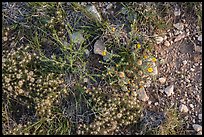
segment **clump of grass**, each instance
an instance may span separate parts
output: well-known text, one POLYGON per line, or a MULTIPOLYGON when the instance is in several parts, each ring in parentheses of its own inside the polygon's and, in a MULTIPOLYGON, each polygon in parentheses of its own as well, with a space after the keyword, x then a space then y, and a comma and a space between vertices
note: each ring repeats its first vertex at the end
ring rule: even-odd
POLYGON ((181 120, 177 110, 174 108, 169 108, 171 109, 167 109, 165 113, 165 120, 161 125, 160 124, 158 128, 155 128, 150 131, 148 131, 149 134, 166 135, 178 135, 185 134, 185 132, 183 128, 183 124, 182 120, 181 120))
POLYGON ((101 62, 105 65, 106 71, 104 71, 103 78, 108 81, 109 81, 110 85, 118 87, 118 85, 120 86, 123 91, 130 92, 134 92, 140 88, 146 86, 146 82, 148 81, 150 82, 155 71, 156 71, 155 64, 157 60, 151 53, 149 49, 147 49, 151 46, 147 44, 149 43, 143 42, 141 40, 142 37, 136 27, 136 21, 134 21, 131 26, 132 29, 129 33, 129 35, 120 28, 115 29, 114 27, 110 28, 108 26, 108 30, 104 33, 104 39, 107 39, 106 43, 107 45, 107 54, 108 58, 105 62, 101 62))

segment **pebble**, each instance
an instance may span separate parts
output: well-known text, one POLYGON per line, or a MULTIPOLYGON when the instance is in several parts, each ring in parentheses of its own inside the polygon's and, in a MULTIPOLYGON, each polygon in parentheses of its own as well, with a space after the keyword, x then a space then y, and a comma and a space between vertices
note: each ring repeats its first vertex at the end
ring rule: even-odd
POLYGON ((190 83, 190 80, 188 79, 184 80, 189 83, 190 83))
POLYGON ((201 35, 199 36, 198 37, 198 41, 202 42, 202 35, 201 35))
POLYGON ((199 114, 198 116, 199 120, 202 120, 202 114, 199 114))
POLYGON ((202 135, 202 131, 200 131, 196 134, 198 135, 202 135))
POLYGON ((194 68, 190 68, 190 69, 193 73, 195 70, 194 68))
POLYGON ((165 77, 161 77, 160 79, 159 77, 159 81, 162 85, 163 84, 166 82, 166 78, 165 77))
POLYGON ((168 33, 169 37, 172 37, 174 35, 170 32, 168 33))
POLYGON ((187 63, 186 59, 185 61, 184 59, 183 64, 186 65, 187 63))
POLYGON ((176 30, 174 33, 175 37, 176 36, 180 34, 180 31, 176 30))
POLYGON ((182 104, 179 106, 179 111, 182 112, 187 113, 188 111, 188 109, 186 105, 182 104))
POLYGON ((113 4, 111 3, 107 5, 106 9, 108 9, 112 8, 113 4))
POLYGON ((190 30, 188 29, 186 29, 186 32, 190 32, 190 30))
POLYGON ((152 75, 154 75, 152 76, 158 75, 158 70, 155 62, 152 63, 153 69, 152 75))
POLYGON ((84 42, 85 39, 84 38, 82 34, 80 33, 82 32, 77 31, 79 32, 74 32, 71 36, 71 38, 74 44, 75 43, 80 44, 84 42))
POLYGON ((183 99, 180 100, 181 103, 185 103, 185 100, 183 99))
POLYGON ((165 41, 164 44, 165 46, 169 47, 170 46, 170 42, 169 41, 165 41))
POLYGON ((176 16, 180 16, 181 12, 180 9, 175 9, 174 14, 176 16))
POLYGON ((160 103, 157 102, 156 101, 154 105, 156 106, 160 103))
POLYGON ((183 33, 179 35, 174 39, 174 42, 180 41, 181 39, 185 38, 185 33, 183 33))
POLYGON ((9 39, 7 37, 3 37, 3 41, 7 41, 9 39))
POLYGON ((150 99, 148 98, 150 97, 148 97, 144 88, 141 88, 139 92, 138 93, 137 91, 139 100, 144 101, 144 102, 150 99))
POLYGON ((194 108, 193 104, 188 105, 193 109, 194 108))
POLYGON ((157 44, 159 44, 163 42, 163 38, 159 36, 160 37, 156 37, 156 39, 155 39, 157 44))
POLYGON ((84 83, 87 83, 88 82, 88 78, 84 78, 84 83))
POLYGON ((105 45, 104 44, 101 40, 97 40, 94 45, 94 54, 97 54, 102 55, 102 53, 105 49, 105 45))
POLYGON ((177 23, 172 25, 174 26, 174 27, 179 30, 183 30, 184 28, 184 24, 182 23, 177 23))
POLYGON ((197 124, 194 124, 192 125, 194 130, 198 132, 201 131, 202 131, 202 126, 197 124))
POLYGON ((158 91, 162 93, 165 91, 161 89, 158 91))
POLYGON ((87 49, 84 50, 86 51, 84 51, 86 56, 89 57, 90 53, 91 52, 87 49))
POLYGON ((148 105, 151 105, 152 101, 149 100, 148 103, 148 105))
POLYGON ((174 89, 174 85, 170 85, 172 86, 168 86, 165 90, 165 94, 166 92, 167 96, 172 96, 170 95, 174 94, 173 89, 174 89))
POLYGON ((94 5, 90 5, 92 6, 88 6, 86 9, 94 18, 100 22, 101 21, 102 21, 101 15, 99 13, 94 5))
POLYGON ((168 39, 167 38, 166 34, 163 39, 164 40, 168 39))

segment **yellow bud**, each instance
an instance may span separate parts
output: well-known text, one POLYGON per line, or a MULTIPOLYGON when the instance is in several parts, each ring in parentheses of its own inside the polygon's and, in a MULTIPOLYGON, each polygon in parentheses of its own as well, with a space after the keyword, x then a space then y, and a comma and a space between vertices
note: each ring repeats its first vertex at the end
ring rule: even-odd
POLYGON ((107 54, 106 50, 105 52, 104 50, 102 53, 102 56, 106 56, 107 54))

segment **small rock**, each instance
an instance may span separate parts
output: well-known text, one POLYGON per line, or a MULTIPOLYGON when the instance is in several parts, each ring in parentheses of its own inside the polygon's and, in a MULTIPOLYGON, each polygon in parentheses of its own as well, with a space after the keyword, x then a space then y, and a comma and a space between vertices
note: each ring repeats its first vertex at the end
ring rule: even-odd
POLYGON ((183 33, 179 35, 174 39, 174 42, 180 41, 181 39, 185 38, 185 33, 183 33))
POLYGON ((170 42, 169 41, 165 41, 164 44, 165 46, 169 47, 170 46, 170 42))
POLYGON ((102 53, 105 49, 105 45, 104 44, 101 40, 97 40, 94 45, 94 54, 97 54, 102 55, 102 53))
POLYGON ((164 77, 160 78, 159 77, 159 81, 162 85, 163 84, 166 82, 166 78, 164 77))
POLYGON ((158 70, 155 62, 151 63, 153 64, 153 70, 152 74, 153 76, 158 75, 158 70))
POLYGON ((121 87, 122 91, 128 91, 128 90, 127 86, 123 86, 121 87))
POLYGON ((173 89, 174 89, 174 85, 170 85, 172 86, 168 86, 165 90, 165 94, 166 92, 167 96, 172 96, 170 95, 174 94, 173 89))
POLYGON ((176 36, 180 34, 180 31, 176 30, 174 33, 175 37, 176 36))
POLYGON ((140 88, 140 90, 136 93, 138 93, 138 97, 140 100, 145 102, 145 101, 149 100, 149 97, 148 97, 144 88, 140 88))
POLYGON ((9 39, 7 37, 3 37, 3 41, 7 41, 9 39))
POLYGON ((202 120, 202 114, 199 114, 198 116, 199 120, 202 120))
POLYGON ((166 34, 163 39, 164 40, 168 39, 167 38, 166 34))
POLYGON ((190 83, 190 80, 188 79, 184 80, 189 83, 190 83))
POLYGON ((190 32, 190 30, 188 29, 186 29, 186 32, 190 32))
POLYGON ((194 130, 198 132, 201 131, 202 131, 202 126, 197 124, 193 124, 192 127, 193 125, 194 130))
POLYGON ((149 100, 148 103, 148 105, 151 105, 152 101, 149 100))
POLYGON ((158 91, 162 93, 165 91, 161 89, 158 91))
POLYGON ((176 16, 180 16, 181 12, 180 9, 175 9, 174 14, 176 16))
POLYGON ((113 4, 111 3, 107 5, 106 9, 108 9, 112 8, 113 4))
POLYGON ((192 108, 194 108, 193 104, 188 105, 192 108))
POLYGON ((186 65, 187 63, 186 59, 185 61, 184 59, 183 64, 186 65))
POLYGON ((101 16, 94 5, 90 5, 92 6, 88 6, 86 9, 92 16, 93 17, 100 22, 102 20, 101 16))
POLYGON ((163 38, 159 36, 160 37, 156 37, 156 39, 155 39, 157 44, 159 44, 163 42, 163 38))
POLYGON ((190 68, 190 69, 193 73, 195 70, 194 68, 190 68))
POLYGON ((84 51, 86 56, 89 57, 90 53, 91 52, 87 49, 84 50, 86 51, 84 51))
POLYGON ((198 41, 202 42, 202 33, 199 37, 198 35, 198 41))
POLYGON ((71 39, 73 42, 74 43, 80 44, 84 42, 85 39, 84 38, 82 34, 80 33, 82 32, 75 32, 71 35, 71 39))
POLYGON ((88 78, 84 78, 84 83, 87 83, 88 82, 88 78))
POLYGON ((198 135, 202 135, 202 131, 200 131, 196 134, 198 135))
POLYGON ((169 37, 172 37, 174 35, 170 32, 168 33, 169 37))
POLYGON ((180 113, 181 112, 187 113, 188 111, 188 109, 186 105, 182 104, 179 106, 180 113))
POLYGON ((174 26, 174 27, 179 30, 183 30, 184 28, 184 24, 182 23, 177 23, 172 25, 174 26))
POLYGON ((180 100, 181 103, 185 103, 185 100, 183 99, 180 100))
POLYGON ((156 101, 154 105, 156 106, 160 103, 157 102, 156 101))

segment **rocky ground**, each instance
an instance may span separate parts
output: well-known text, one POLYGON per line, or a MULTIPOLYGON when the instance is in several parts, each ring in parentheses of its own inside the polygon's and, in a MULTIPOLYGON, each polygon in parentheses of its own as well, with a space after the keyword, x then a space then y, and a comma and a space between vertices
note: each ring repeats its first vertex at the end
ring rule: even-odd
MULTIPOLYGON (((202 135, 202 26, 197 23, 197 16, 177 3, 162 3, 170 7, 171 7, 166 22, 171 22, 171 28, 162 31, 154 32, 151 30, 151 26, 143 25, 139 29, 145 36, 153 38, 155 41, 154 48, 154 52, 157 58, 158 62, 156 63, 157 69, 155 80, 148 84, 147 85, 140 94, 142 94, 140 99, 144 105, 144 117, 141 121, 144 125, 147 124, 158 126, 163 120, 165 114, 163 113, 166 108, 176 107, 184 123, 186 134, 195 134, 202 135)), ((98 10, 101 14, 101 17, 108 20, 117 26, 126 23, 134 17, 129 16, 125 13, 127 12, 120 3, 116 2, 82 2, 80 4, 85 6, 91 4, 95 5, 98 10)), ((15 10, 17 7, 4 3, 5 8, 3 12, 7 13, 9 16, 9 10, 14 19, 24 23, 24 21, 15 10)), ((136 4, 137 8, 148 10, 148 8, 156 3, 142 3, 136 4)), ((98 55, 94 55, 89 58, 94 61, 90 66, 90 68, 96 66, 99 60, 98 55), (98 59, 92 59, 96 57, 98 59)), ((78 18, 82 13, 77 13, 78 18)), ((78 22, 81 26, 84 22, 78 22)), ((70 16, 75 16, 77 15, 72 15, 70 10, 70 16)), ((73 22, 78 19, 76 17, 73 22)), ((3 41, 8 41, 3 38, 3 41)), ((130 28, 124 28, 127 30, 130 28)))

